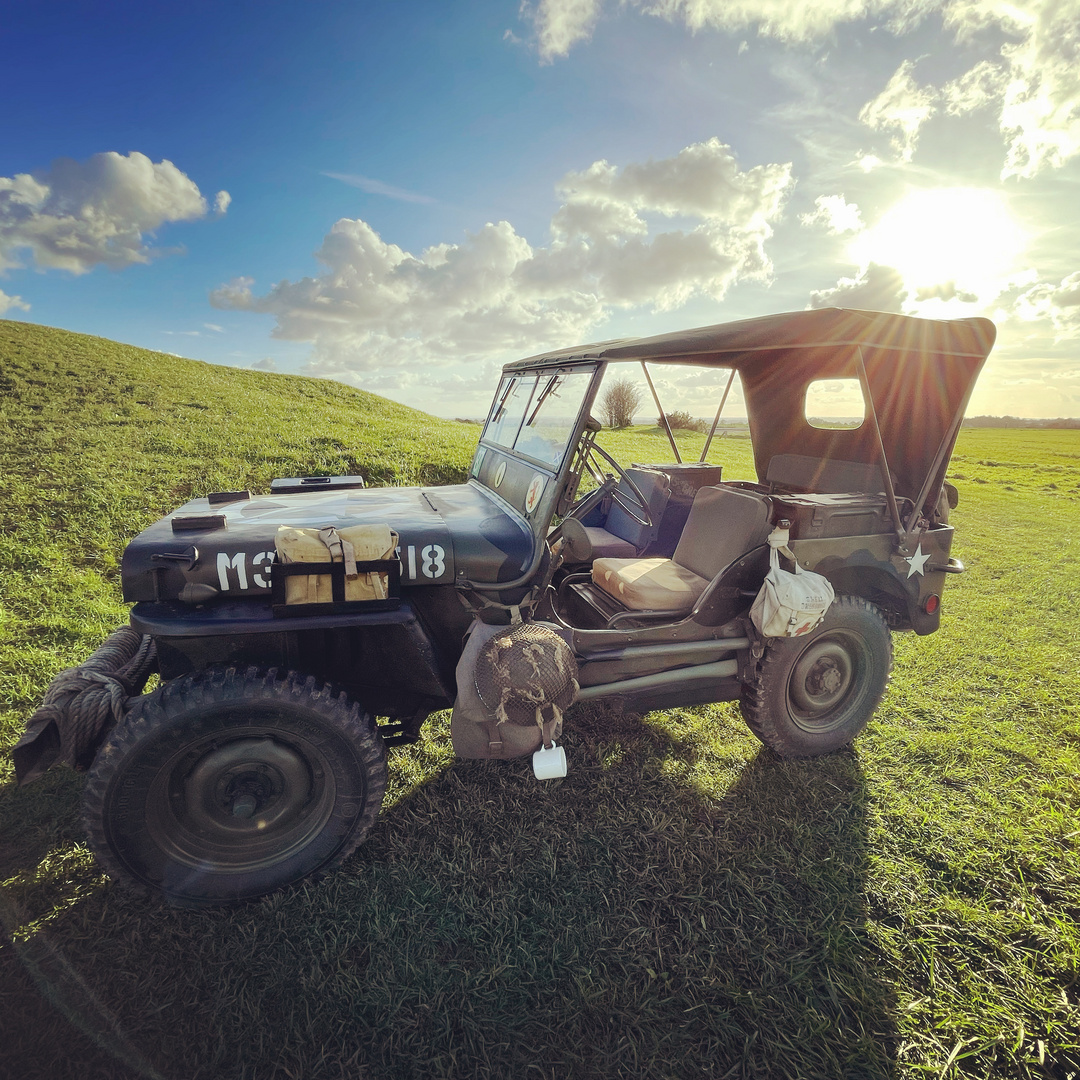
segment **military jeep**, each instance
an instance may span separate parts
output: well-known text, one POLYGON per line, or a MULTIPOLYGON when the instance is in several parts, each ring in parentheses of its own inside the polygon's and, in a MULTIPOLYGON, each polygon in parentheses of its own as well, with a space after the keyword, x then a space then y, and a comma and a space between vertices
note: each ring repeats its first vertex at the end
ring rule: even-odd
POLYGON ((950 553, 955 492, 944 478, 966 403, 996 333, 987 320, 932 321, 871 312, 827 309, 777 315, 639 339, 618 340, 545 353, 504 366, 466 482, 445 487, 367 489, 360 477, 299 477, 274 482, 268 495, 223 491, 192 500, 136 537, 123 556, 122 581, 133 631, 156 647, 160 686, 127 699, 123 719, 99 733, 85 790, 84 821, 93 851, 114 879, 185 905, 252 898, 337 865, 361 842, 376 820, 385 787, 386 748, 416 740, 428 715, 453 707, 452 735, 460 756, 498 759, 553 750, 571 702, 609 700, 639 711, 733 700, 759 740, 783 756, 812 756, 842 748, 864 729, 886 690, 892 662, 891 631, 935 632, 946 578, 964 568, 950 553), (700 460, 685 463, 669 430, 671 461, 621 464, 599 445, 593 404, 609 366, 639 364, 652 388, 650 365, 709 368, 726 388, 700 460), (820 625, 801 636, 765 638, 748 615, 770 565, 770 540, 779 528, 799 566, 828 578, 836 597, 820 625), (736 375, 745 403, 757 475, 736 479, 705 459, 736 375), (814 426, 805 415, 808 386, 842 378, 861 391, 865 416, 856 426, 814 426), (280 532, 323 535, 327 556, 317 561, 284 559, 280 532), (341 540, 358 526, 374 526, 386 547, 354 550, 341 540), (348 585, 359 578, 376 584, 359 598, 348 585))

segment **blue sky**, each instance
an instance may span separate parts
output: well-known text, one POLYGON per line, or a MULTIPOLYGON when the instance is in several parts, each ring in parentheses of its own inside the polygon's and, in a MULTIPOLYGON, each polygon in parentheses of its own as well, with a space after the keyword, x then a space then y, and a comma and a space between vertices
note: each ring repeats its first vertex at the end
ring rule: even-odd
MULTIPOLYGON (((819 0, 559 0, 361 5, 52 3, 42 0, 0 20, 0 314, 220 363, 336 378, 444 416, 481 414, 500 363, 541 349, 829 304, 898 310, 934 317, 990 315, 1000 339, 968 412, 1041 416, 1080 415, 1080 65, 1080 0, 819 0)), ((664 378, 665 403, 704 414, 700 387, 664 378)))

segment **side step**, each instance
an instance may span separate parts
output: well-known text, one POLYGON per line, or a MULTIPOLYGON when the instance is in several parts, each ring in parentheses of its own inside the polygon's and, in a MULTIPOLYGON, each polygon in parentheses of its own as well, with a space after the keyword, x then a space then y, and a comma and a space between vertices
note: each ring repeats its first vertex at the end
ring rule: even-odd
MULTIPOLYGON (((701 682, 709 686, 722 679, 737 676, 739 669, 739 660, 731 659, 656 673, 616 682, 583 687, 578 692, 576 701, 585 701, 610 696, 676 688, 689 689, 692 684, 701 682)), ((715 700, 721 700, 725 697, 718 696, 715 700)))
POLYGON ((580 663, 579 683, 582 688, 665 672, 684 669, 689 665, 696 666, 706 665, 724 658, 737 651, 749 648, 749 639, 745 637, 621 647, 591 654, 580 663))

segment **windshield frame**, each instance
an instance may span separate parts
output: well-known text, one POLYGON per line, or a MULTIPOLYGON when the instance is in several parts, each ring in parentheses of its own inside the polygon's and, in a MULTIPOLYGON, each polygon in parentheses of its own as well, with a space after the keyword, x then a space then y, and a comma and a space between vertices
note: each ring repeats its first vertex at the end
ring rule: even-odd
POLYGON ((590 411, 599 383, 596 374, 605 366, 593 361, 569 365, 554 365, 550 368, 524 372, 503 372, 478 442, 477 455, 485 447, 524 461, 553 475, 561 473, 579 440, 584 421, 590 411), (557 456, 540 456, 520 447, 523 433, 541 417, 543 408, 557 394, 559 386, 567 376, 588 376, 575 416, 567 426, 565 438, 559 447, 557 456), (498 437, 491 437, 492 428, 508 405, 514 386, 526 380, 532 381, 509 445, 498 437))
MULTIPOLYGON (((562 362, 536 368, 524 374, 539 377, 528 398, 534 409, 547 386, 547 377, 578 373, 588 378, 575 418, 568 428, 565 444, 558 459, 553 462, 516 449, 503 446, 484 435, 488 428, 487 422, 478 441, 469 473, 469 484, 478 486, 490 500, 522 520, 539 542, 546 535, 557 506, 565 495, 578 447, 590 418, 594 402, 607 365, 602 361, 587 359, 570 363, 562 362)), ((522 373, 507 371, 504 367, 488 416, 495 416, 509 379, 522 373)), ((530 411, 523 413, 523 419, 530 415, 530 411)))

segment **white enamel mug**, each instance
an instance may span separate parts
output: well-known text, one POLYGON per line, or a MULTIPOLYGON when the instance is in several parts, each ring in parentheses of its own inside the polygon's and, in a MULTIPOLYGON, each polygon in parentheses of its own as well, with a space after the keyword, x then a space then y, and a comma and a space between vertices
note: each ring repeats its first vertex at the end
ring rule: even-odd
POLYGON ((565 750, 553 741, 550 747, 542 747, 534 752, 532 760, 535 778, 542 780, 560 778, 567 776, 567 761, 565 750))

